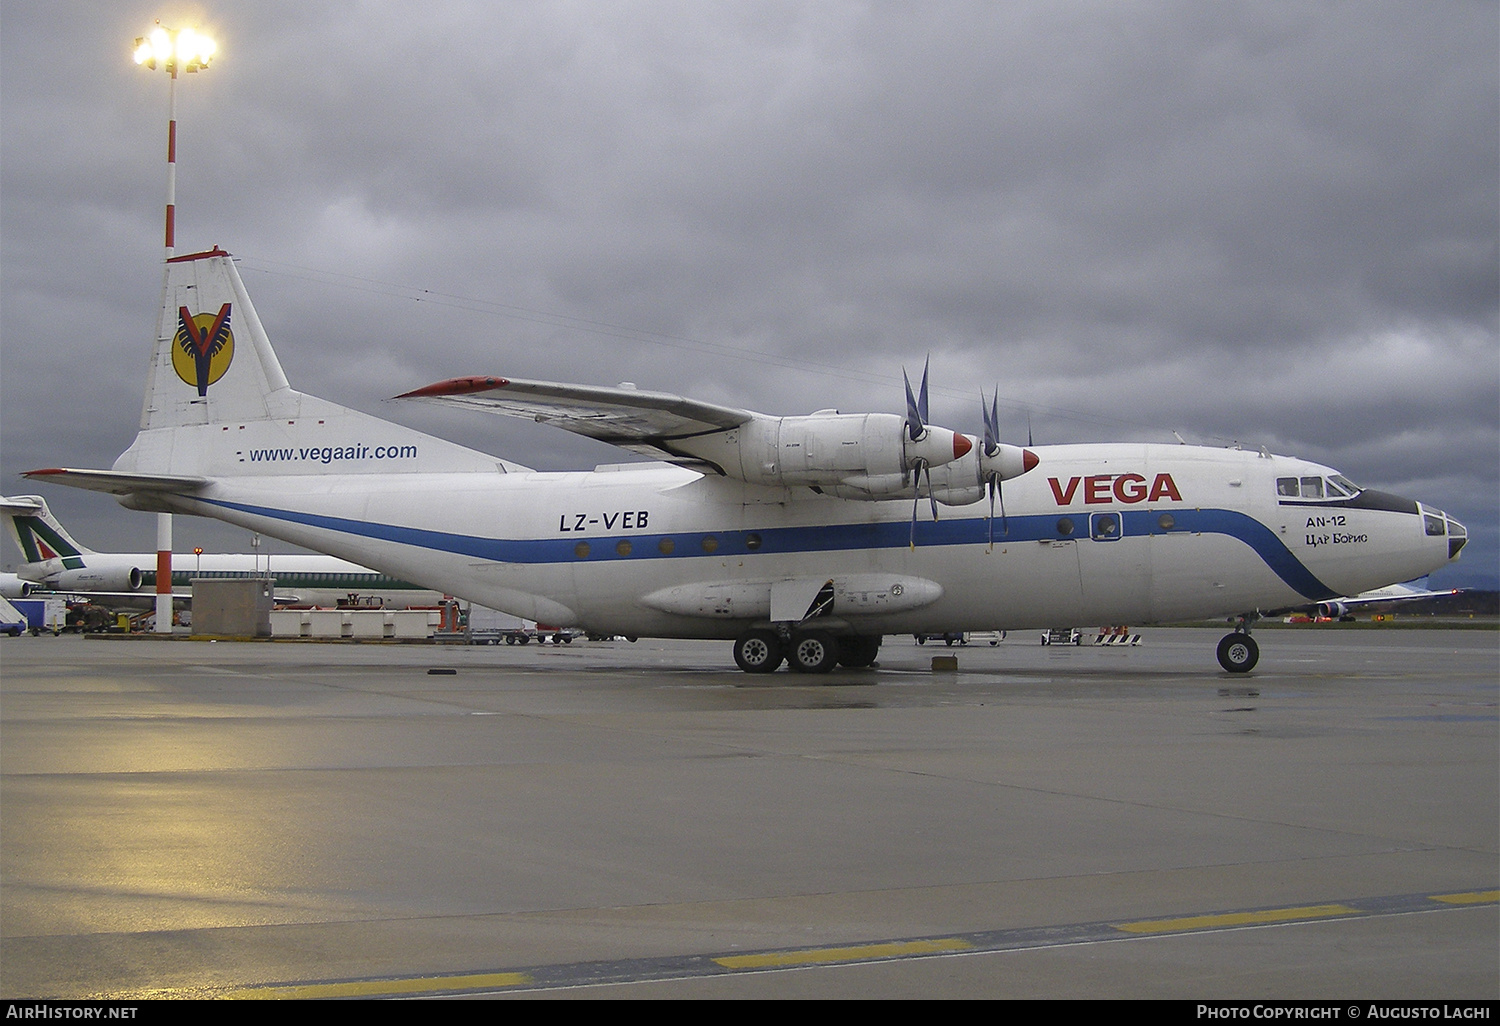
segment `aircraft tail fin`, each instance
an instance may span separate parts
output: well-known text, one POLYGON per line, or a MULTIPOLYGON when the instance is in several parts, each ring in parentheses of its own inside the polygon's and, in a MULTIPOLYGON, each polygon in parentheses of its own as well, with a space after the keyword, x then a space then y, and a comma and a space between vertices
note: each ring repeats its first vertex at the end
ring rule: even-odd
POLYGON ((76 542, 51 513, 44 499, 39 496, 17 496, 0 498, 0 514, 4 519, 7 530, 27 563, 37 563, 55 559, 61 559, 64 569, 78 569, 83 567, 83 556, 94 554, 92 550, 76 542))
MULTIPOLYGON (((217 247, 211 251, 174 257, 167 261, 159 325, 148 377, 139 435, 113 467, 119 476, 161 481, 245 476, 456 471, 522 469, 480 452, 292 390, 230 255, 217 247)), ((101 488, 99 484, 57 478, 61 482, 101 488)))

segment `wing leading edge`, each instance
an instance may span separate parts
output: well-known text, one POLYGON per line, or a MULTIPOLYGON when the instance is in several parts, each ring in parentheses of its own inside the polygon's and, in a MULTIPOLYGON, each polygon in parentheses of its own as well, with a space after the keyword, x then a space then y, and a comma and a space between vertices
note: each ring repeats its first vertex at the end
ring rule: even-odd
POLYGON ((473 376, 439 382, 395 397, 454 405, 548 424, 631 451, 688 465, 703 465, 706 460, 682 452, 674 442, 731 430, 764 416, 760 414, 693 400, 671 393, 481 376, 473 376))

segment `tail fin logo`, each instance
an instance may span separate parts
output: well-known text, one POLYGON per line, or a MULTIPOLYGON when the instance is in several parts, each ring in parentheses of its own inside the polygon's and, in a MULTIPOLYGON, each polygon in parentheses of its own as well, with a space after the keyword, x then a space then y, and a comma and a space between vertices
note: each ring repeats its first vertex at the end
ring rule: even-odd
POLYGON ((174 370, 185 383, 197 388, 199 396, 206 396, 208 386, 218 381, 227 370, 233 358, 234 341, 230 326, 231 303, 225 302, 216 315, 206 313, 193 316, 185 306, 179 308, 179 326, 174 338, 172 349, 172 361, 174 370))
POLYGON ((77 569, 85 567, 79 551, 38 517, 16 516, 13 521, 17 540, 27 561, 33 563, 61 559, 65 569, 77 569))

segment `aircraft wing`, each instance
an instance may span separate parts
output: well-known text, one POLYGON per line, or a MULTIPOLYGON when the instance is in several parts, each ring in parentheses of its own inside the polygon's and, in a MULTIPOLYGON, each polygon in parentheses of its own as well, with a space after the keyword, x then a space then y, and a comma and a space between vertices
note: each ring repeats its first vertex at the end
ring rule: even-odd
POLYGON ((548 424, 643 454, 685 463, 682 453, 674 451, 672 441, 719 432, 739 426, 762 416, 753 412, 710 404, 667 393, 640 390, 477 376, 446 380, 395 397, 467 407, 548 424))
POLYGON ((1347 597, 1332 600, 1327 604, 1332 605, 1336 603, 1346 608, 1356 608, 1362 606, 1381 604, 1393 604, 1425 598, 1454 595, 1459 593, 1464 589, 1432 590, 1427 589, 1427 578, 1422 578, 1405 584, 1397 584, 1347 597))
POLYGON ((1352 596, 1344 596, 1323 601, 1315 604, 1289 607, 1273 612, 1302 612, 1323 617, 1338 618, 1349 614, 1355 609, 1387 607, 1421 599, 1450 596, 1462 593, 1465 589, 1429 590, 1427 578, 1421 578, 1409 582, 1391 585, 1352 596))
POLYGON ((161 492, 175 494, 190 494, 209 484, 209 479, 199 477, 168 475, 144 475, 108 470, 90 470, 63 468, 51 468, 24 472, 23 477, 118 495, 126 495, 144 492, 161 492))

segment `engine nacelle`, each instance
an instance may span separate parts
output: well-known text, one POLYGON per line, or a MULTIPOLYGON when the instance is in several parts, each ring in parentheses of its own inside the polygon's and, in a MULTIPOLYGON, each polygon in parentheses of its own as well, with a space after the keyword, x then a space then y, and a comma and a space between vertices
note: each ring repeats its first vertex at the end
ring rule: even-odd
POLYGON ((49 579, 48 584, 58 591, 87 592, 127 592, 139 590, 142 583, 142 571, 136 567, 98 569, 86 568, 66 570, 49 579))
POLYGON ((712 462, 730 476, 756 484, 777 487, 812 487, 839 494, 849 491, 852 497, 879 499, 911 495, 911 473, 919 464, 935 469, 965 457, 973 448, 973 439, 948 429, 928 425, 916 441, 908 437, 905 419, 893 414, 840 414, 833 410, 807 416, 758 418, 729 431, 672 441, 674 449, 712 462))
MULTIPOLYGON (((1038 457, 1030 449, 998 443, 987 455, 975 439, 960 435, 971 445, 957 458, 923 471, 916 488, 915 497, 926 498, 931 494, 939 502, 950 506, 968 505, 979 501, 986 496, 986 484, 991 476, 1006 480, 1021 476, 1038 465, 1038 457)), ((841 498, 872 501, 914 497, 911 473, 894 473, 876 476, 855 475, 842 478, 835 483, 820 485, 821 490, 841 498)))
POLYGON ((1316 608, 1317 616, 1332 619, 1338 619, 1348 614, 1349 610, 1344 603, 1335 601, 1319 603, 1316 608))
POLYGON ((29 581, 23 580, 13 573, 0 574, 0 596, 7 599, 24 598, 36 591, 39 586, 29 581))

